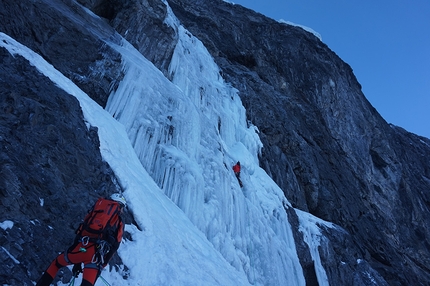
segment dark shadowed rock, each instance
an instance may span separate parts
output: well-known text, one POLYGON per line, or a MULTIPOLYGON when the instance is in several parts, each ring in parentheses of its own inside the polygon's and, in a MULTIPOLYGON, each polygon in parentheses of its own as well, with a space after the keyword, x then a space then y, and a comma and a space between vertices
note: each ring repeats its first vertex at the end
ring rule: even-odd
POLYGON ((8 220, 14 223, 13 228, 0 231, 2 265, 0 267, 1 282, 11 285, 31 285, 31 280, 35 281, 54 257, 73 241, 75 229, 97 197, 108 195, 116 190, 115 178, 110 168, 102 159, 100 155, 98 137, 96 128, 86 126, 78 100, 57 87, 20 56, 12 56, 5 48, 0 48, 0 144, 0 181, 1 199, 0 222, 8 220))
POLYGON ((113 28, 117 31, 149 60, 152 62, 166 75, 177 40, 177 36, 176 31, 165 22, 167 15, 167 7, 162 1, 156 0, 139 1, 127 0, 111 0, 107 1, 79 0, 79 2, 86 6, 97 14, 108 19, 113 28))
POLYGON ((108 39, 114 42, 118 42, 114 29, 108 25, 106 20, 91 15, 73 1, 45 1, 41 0, 33 1, 0 1, 0 30, 39 54, 57 69, 70 79, 84 91, 94 100, 102 106, 105 106, 109 93, 114 89, 122 78, 121 61, 120 56, 101 40, 108 39))
MULTIPOLYGON (((430 222, 428 196, 430 188, 429 174, 430 148, 429 140, 400 130, 387 124, 365 98, 351 68, 315 36, 299 28, 280 23, 241 7, 223 1, 169 0, 172 9, 184 26, 204 43, 222 70, 224 77, 238 89, 249 118, 259 129, 264 148, 261 158, 261 165, 281 187, 289 201, 296 207, 339 225, 352 235, 350 241, 360 246, 358 254, 383 276, 390 285, 424 285, 430 283, 429 252, 428 243, 430 235, 427 226, 430 222)), ((333 273, 329 278, 333 285, 346 285, 352 274, 346 271, 340 276, 333 273)))

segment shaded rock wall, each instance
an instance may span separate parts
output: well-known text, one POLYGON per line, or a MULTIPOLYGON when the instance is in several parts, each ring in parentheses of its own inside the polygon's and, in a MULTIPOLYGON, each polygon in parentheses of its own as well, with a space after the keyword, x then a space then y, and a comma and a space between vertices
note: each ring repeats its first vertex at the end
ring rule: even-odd
POLYGON ((1 251, 0 280, 8 285, 32 285, 31 280, 35 281, 54 257, 73 241, 74 231, 98 196, 104 196, 116 190, 113 174, 108 165, 101 160, 97 130, 86 126, 77 99, 57 87, 20 56, 12 57, 5 48, 0 48, 0 145, 0 190, 1 194, 0 221, 10 220, 15 223, 12 229, 0 230, 1 246, 9 252, 1 251))
POLYGON ((2 20, 0 24, 0 31, 10 36, 22 44, 28 47, 40 55, 62 73, 76 84, 101 106, 105 106, 109 93, 122 78, 120 58, 117 53, 104 44, 100 39, 109 39, 113 41, 120 41, 115 38, 115 31, 107 22, 93 17, 72 0, 68 1, 55 0, 51 1, 38 0, 17 2, 9 1, 0 1, 0 16, 2 20))
MULTIPOLYGON (((283 189, 287 198, 296 206, 326 220, 334 222, 346 229, 352 236, 351 240, 361 247, 356 256, 365 258, 392 285, 424 285, 430 282, 428 263, 429 251, 427 244, 429 233, 426 227, 430 218, 428 194, 430 189, 428 171, 430 159, 429 140, 406 132, 387 124, 365 98, 350 66, 345 63, 323 43, 313 35, 299 28, 279 23, 239 6, 220 1, 169 0, 169 4, 182 23, 206 45, 223 72, 224 77, 238 89, 250 120, 259 128, 264 148, 261 158, 261 165, 283 189)), ((337 281, 332 277, 333 284, 338 285, 337 281)))
MULTIPOLYGON (((0 229, 1 251, 0 281, 9 285, 31 285, 59 252, 63 251, 73 241, 75 229, 97 197, 104 196, 118 190, 113 173, 108 165, 101 159, 97 130, 85 124, 78 100, 56 86, 20 56, 12 56, 5 48, 0 48, 0 186, 1 197, 0 221, 14 221, 13 229, 0 229)), ((99 104, 104 105, 110 90, 121 77, 120 62, 116 54, 100 42, 98 36, 109 37, 114 31, 103 21, 87 24, 94 18, 71 2, 69 6, 60 1, 0 1, 0 30, 34 50, 93 97, 99 104), (96 38, 90 31, 98 33, 96 38)), ((65 272, 65 279, 70 278, 70 273, 65 272)))

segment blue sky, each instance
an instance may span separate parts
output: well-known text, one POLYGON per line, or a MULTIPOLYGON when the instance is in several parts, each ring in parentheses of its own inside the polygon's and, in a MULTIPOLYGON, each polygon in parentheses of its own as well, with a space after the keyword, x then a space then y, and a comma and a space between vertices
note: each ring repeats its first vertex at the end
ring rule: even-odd
POLYGON ((323 42, 352 67, 366 97, 387 122, 402 127, 411 132, 430 138, 430 0, 381 0, 375 1, 365 0, 361 1, 351 0, 339 1, 327 0, 235 0, 230 2, 252 9, 276 20, 282 19, 311 28, 321 35, 323 42))

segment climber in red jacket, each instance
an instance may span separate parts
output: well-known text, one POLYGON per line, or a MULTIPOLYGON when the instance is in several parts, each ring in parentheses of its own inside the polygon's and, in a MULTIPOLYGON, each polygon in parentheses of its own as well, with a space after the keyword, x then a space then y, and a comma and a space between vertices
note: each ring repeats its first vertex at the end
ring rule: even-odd
POLYGON ((243 187, 242 180, 241 182, 240 176, 241 166, 239 160, 232 168, 234 172, 239 183, 240 187, 243 187))
POLYGON ((83 278, 81 286, 93 286, 99 276, 102 269, 107 266, 109 261, 117 250, 121 242, 124 229, 124 225, 121 219, 120 215, 126 205, 125 199, 120 193, 115 193, 108 199, 100 198, 86 216, 83 223, 79 227, 76 232, 77 233, 73 245, 54 259, 35 286, 50 286, 60 268, 73 264, 74 266, 72 272, 75 278, 82 272, 83 278), (82 262, 85 266, 82 270, 82 262))

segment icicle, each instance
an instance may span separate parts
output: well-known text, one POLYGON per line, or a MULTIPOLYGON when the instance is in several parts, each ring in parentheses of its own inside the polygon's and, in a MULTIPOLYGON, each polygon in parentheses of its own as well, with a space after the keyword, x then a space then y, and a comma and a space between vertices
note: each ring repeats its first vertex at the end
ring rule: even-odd
MULTIPOLYGON (((262 147, 257 128, 246 120, 246 113, 236 90, 224 81, 217 66, 202 43, 181 26, 175 26, 179 39, 169 66, 170 83, 159 71, 135 54, 132 48, 126 45, 122 48, 127 50, 123 57, 125 75, 123 81, 111 95, 106 108, 114 117, 126 127, 129 137, 142 164, 165 194, 181 209, 231 265, 247 275, 249 282, 255 285, 304 285, 305 281, 297 255, 290 225, 283 209, 284 194, 258 165, 258 155, 262 147), (242 174, 245 187, 241 190, 231 169, 232 165, 240 159, 243 167, 242 174)), ((176 21, 169 21, 174 26, 176 21)))

